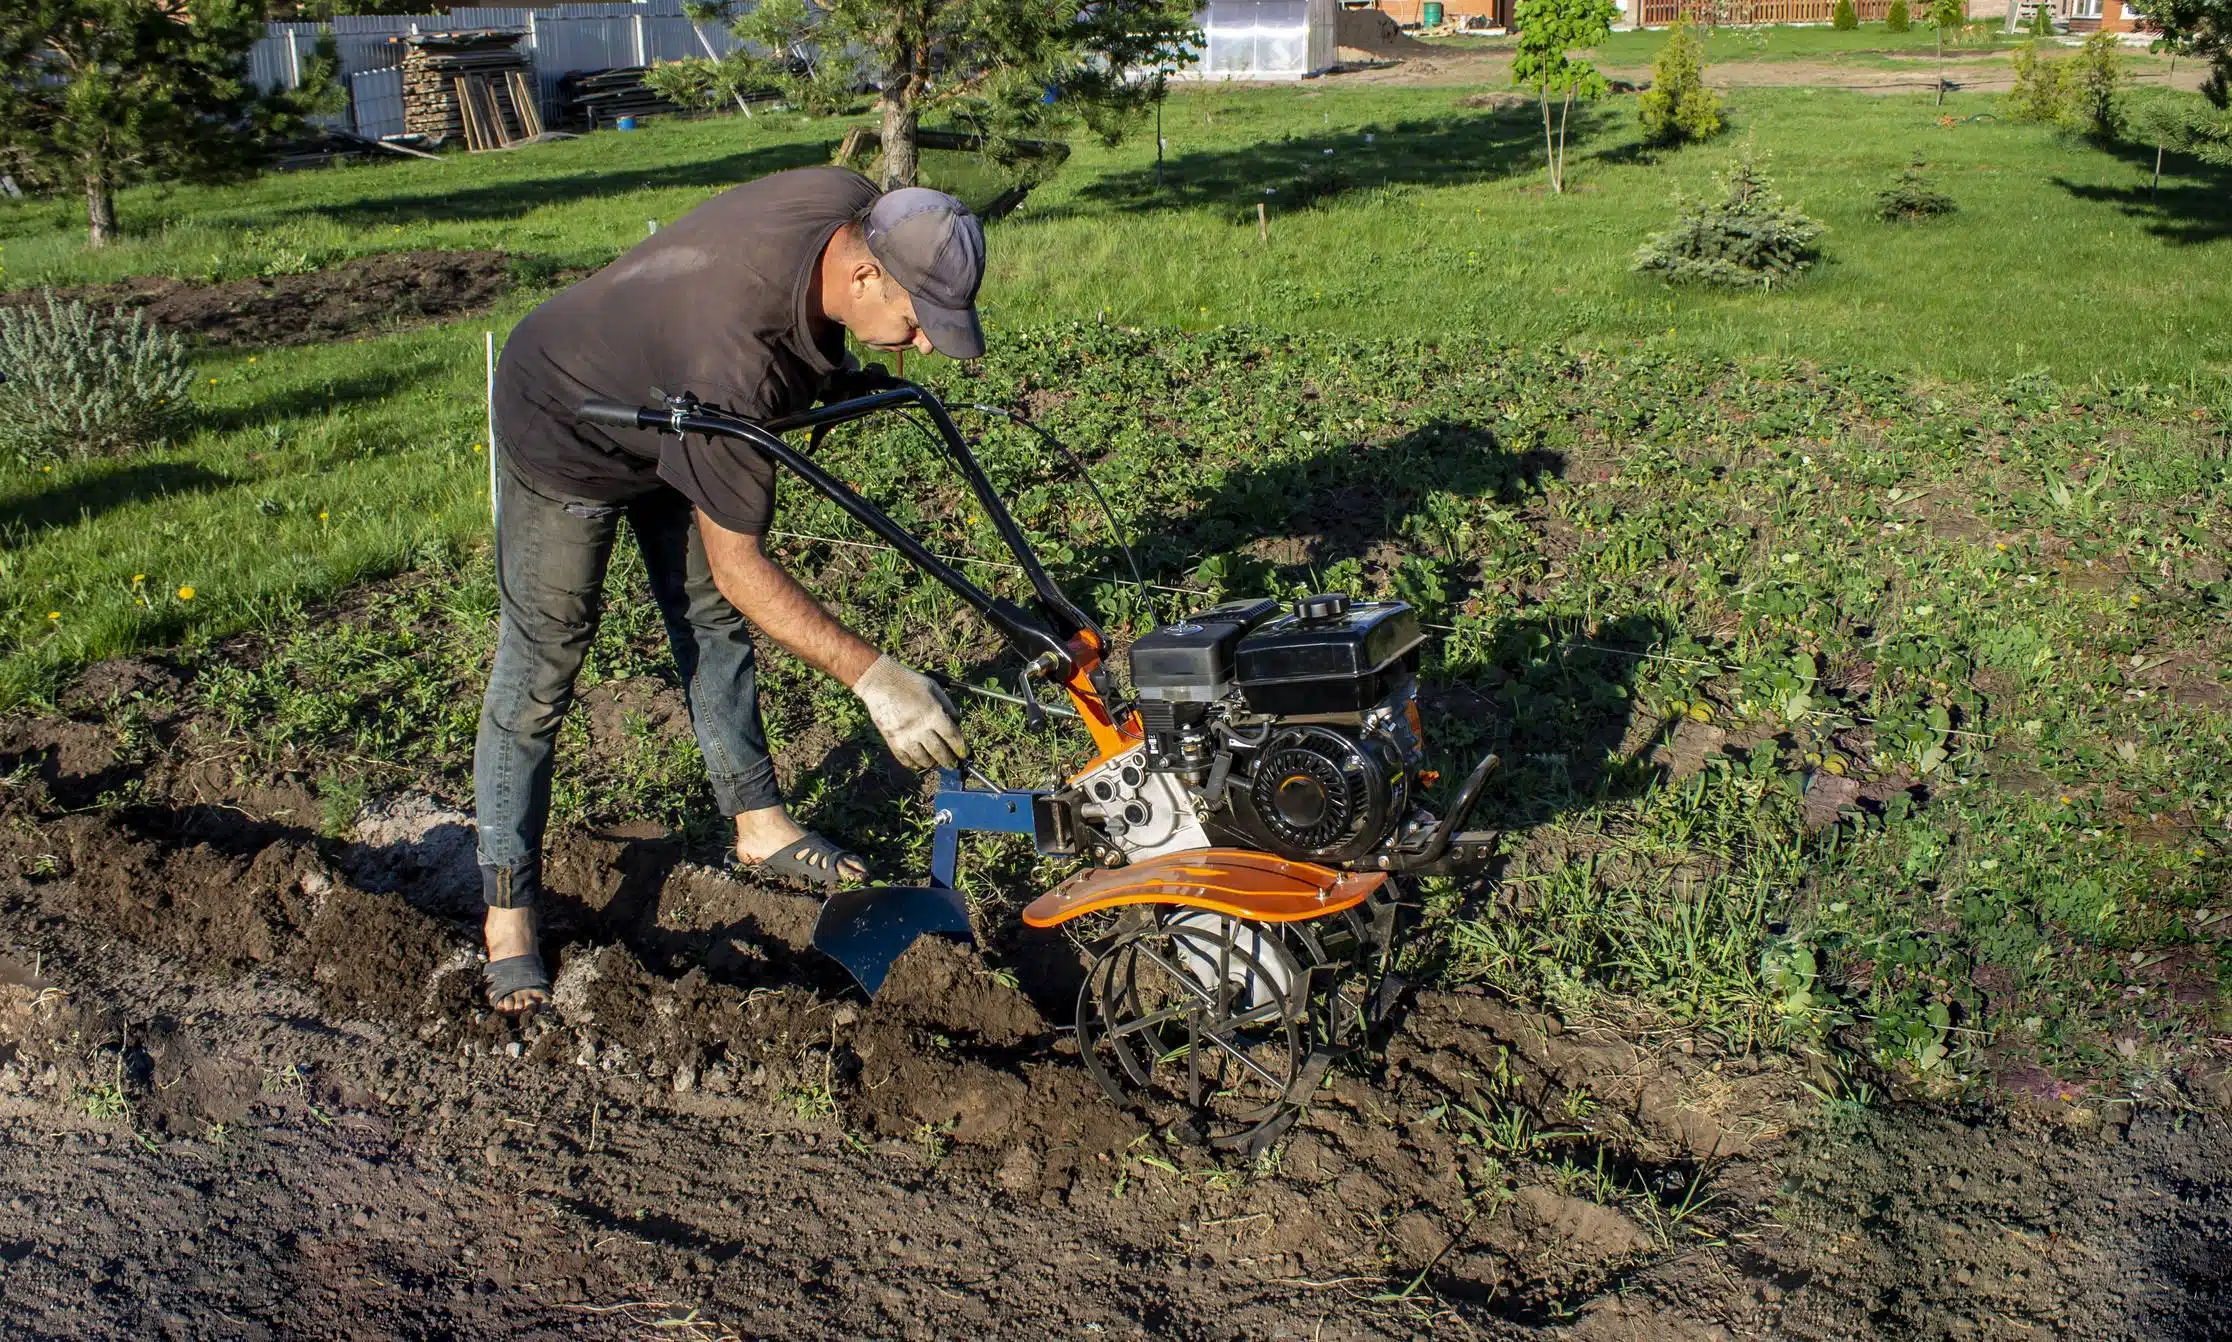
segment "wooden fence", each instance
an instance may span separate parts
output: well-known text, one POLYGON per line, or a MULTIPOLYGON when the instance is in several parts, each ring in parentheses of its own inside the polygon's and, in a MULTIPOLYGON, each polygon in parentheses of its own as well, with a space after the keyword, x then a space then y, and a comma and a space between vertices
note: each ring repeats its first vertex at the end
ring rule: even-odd
MULTIPOLYGON (((1743 26, 1788 23, 1830 23, 1836 0, 1643 0, 1641 11, 1642 26, 1655 27, 1670 25, 1679 17, 1704 26, 1743 26)), ((1892 0, 1853 0, 1861 22, 1878 22, 1886 18, 1892 0)))

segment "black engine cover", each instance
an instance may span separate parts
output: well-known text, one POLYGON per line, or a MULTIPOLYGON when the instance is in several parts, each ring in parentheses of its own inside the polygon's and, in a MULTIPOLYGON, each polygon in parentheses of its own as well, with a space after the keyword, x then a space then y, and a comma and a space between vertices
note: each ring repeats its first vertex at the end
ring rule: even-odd
POLYGON ((1352 860, 1376 849, 1408 802, 1408 770, 1387 744, 1373 738, 1359 740, 1334 728, 1297 725, 1277 732, 1256 755, 1248 780, 1228 791, 1234 821, 1240 832, 1268 851, 1299 860, 1339 862, 1352 860))

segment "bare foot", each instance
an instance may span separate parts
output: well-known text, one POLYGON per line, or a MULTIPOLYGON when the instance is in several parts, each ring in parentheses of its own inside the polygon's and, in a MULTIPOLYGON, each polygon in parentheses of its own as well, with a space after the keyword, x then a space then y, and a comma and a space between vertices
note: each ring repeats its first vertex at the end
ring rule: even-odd
MULTIPOLYGON (((756 811, 741 813, 735 817, 737 835, 736 852, 740 862, 754 865, 793 845, 807 835, 782 805, 756 811)), ((838 865, 840 876, 855 882, 867 880, 868 870, 858 859, 849 857, 838 865)))
MULTIPOLYGON (((484 916, 484 931, 490 962, 537 951, 535 922, 532 909, 524 908, 504 909, 489 907, 484 916)), ((548 993, 539 989, 524 989, 510 994, 493 1005, 497 1011, 509 1014, 524 1012, 547 1000, 548 993)))

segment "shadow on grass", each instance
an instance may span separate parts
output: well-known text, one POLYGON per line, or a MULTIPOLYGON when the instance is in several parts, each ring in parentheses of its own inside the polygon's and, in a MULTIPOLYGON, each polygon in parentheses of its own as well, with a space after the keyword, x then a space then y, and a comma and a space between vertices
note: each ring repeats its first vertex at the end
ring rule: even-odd
POLYGON ((356 226, 403 221, 465 221, 516 218, 545 206, 571 204, 590 197, 677 187, 728 187, 786 169, 827 163, 833 147, 830 142, 777 144, 715 158, 643 168, 531 177, 463 189, 367 194, 344 203, 301 206, 292 213, 315 215, 356 226))
POLYGON ((234 484, 233 479, 196 464, 177 462, 122 462, 36 491, 0 497, 0 544, 13 549, 34 533, 87 521, 121 507, 160 497, 207 492, 234 484))
POLYGON ((443 377, 448 370, 442 358, 431 355, 399 364, 390 363, 372 371, 305 384, 240 405, 201 409, 194 418, 197 427, 224 433, 335 413, 357 404, 374 403, 443 377))
POLYGON ((2182 154, 2165 155, 2164 170, 2176 173, 2179 180, 2166 179, 2158 189, 2151 185, 2156 156, 2153 147, 2120 142, 2111 152, 2148 175, 2150 182, 2123 187, 2075 182, 2058 175, 2050 180, 2076 199, 2112 205, 2141 223, 2151 235, 2175 245, 2200 245, 2232 237, 2232 169, 2207 164, 2182 154))
MULTIPOLYGON (((1153 166, 1107 175, 1080 189, 1078 200, 1125 211, 1224 207, 1234 210, 1236 222, 1253 221, 1255 205, 1264 201, 1275 214, 1333 202, 1357 193, 1398 186, 1462 186, 1502 178, 1541 167, 1542 128, 1530 109, 1495 112, 1454 112, 1446 119, 1405 121, 1390 127, 1372 126, 1184 154, 1166 161, 1159 189, 1153 166)), ((1606 113, 1591 108, 1576 109, 1568 144, 1579 148, 1605 123, 1606 113)), ((1066 213, 1058 208, 1038 217, 1066 213)))

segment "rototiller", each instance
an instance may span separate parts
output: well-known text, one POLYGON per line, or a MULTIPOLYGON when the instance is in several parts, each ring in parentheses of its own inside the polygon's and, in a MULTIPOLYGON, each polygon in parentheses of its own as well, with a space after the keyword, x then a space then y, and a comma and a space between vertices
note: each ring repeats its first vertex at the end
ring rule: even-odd
POLYGON ((938 791, 929 884, 842 891, 827 902, 814 936, 873 995, 896 958, 924 934, 972 937, 966 905, 955 884, 960 833, 1029 834, 1041 854, 1081 859, 1085 867, 1023 908, 1026 925, 1048 929, 1100 914, 1076 1008, 1076 1040, 1088 1070, 1111 1096, 1187 1141, 1258 1150, 1291 1123, 1334 1060, 1364 1044, 1403 986, 1388 970, 1407 903, 1401 877, 1477 869, 1491 857, 1493 834, 1458 831, 1498 761, 1482 758, 1438 818, 1428 809, 1415 675, 1424 636, 1410 606, 1327 593, 1285 605, 1266 599, 1225 602, 1144 635, 1129 648, 1131 699, 1116 694, 1104 660, 1106 636, 1049 578, 940 400, 906 383, 764 424, 737 419, 675 394, 661 410, 590 400, 579 412, 590 423, 737 439, 787 467, 986 618, 1023 657, 1015 694, 1034 728, 1052 711, 1083 723, 1095 758, 1058 787, 1013 790, 944 770, 938 791), (829 428, 879 413, 921 411, 1033 588, 1029 608, 982 590, 810 456, 829 428), (1037 683, 1059 684, 1070 707, 1041 704, 1037 683), (805 452, 780 436, 811 429, 805 452))

